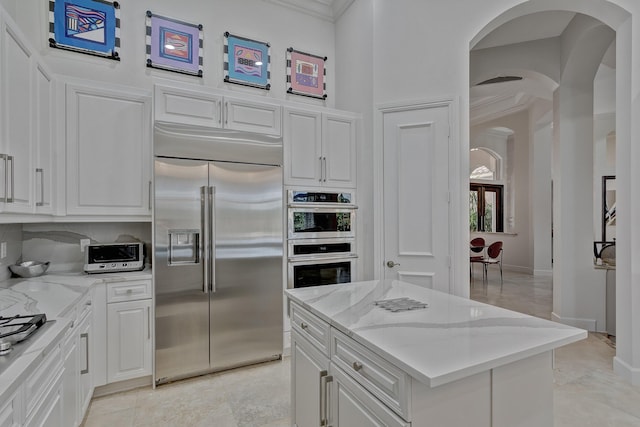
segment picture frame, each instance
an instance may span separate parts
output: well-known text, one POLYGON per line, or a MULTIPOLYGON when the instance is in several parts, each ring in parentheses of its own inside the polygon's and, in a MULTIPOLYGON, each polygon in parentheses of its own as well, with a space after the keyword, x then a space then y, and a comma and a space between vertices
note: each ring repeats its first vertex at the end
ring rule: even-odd
POLYGON ((287 93, 321 99, 327 99, 326 84, 326 70, 325 63, 328 58, 303 52, 290 47, 286 51, 287 87, 287 93))
POLYGON ((270 91, 270 43, 262 42, 224 32, 224 81, 228 83, 232 83, 264 89, 270 91))
POLYGON ((120 5, 117 1, 97 0, 49 0, 49 47, 63 49, 120 61, 120 5))
POLYGON ((203 78, 203 26, 199 24, 194 24, 154 14, 150 11, 146 11, 146 67, 155 68, 203 78))

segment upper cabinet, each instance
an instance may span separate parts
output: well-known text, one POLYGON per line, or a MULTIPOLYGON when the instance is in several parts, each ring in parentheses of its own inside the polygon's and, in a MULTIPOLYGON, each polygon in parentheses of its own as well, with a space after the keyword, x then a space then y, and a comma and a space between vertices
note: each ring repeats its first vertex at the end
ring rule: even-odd
POLYGON ((0 202, 4 212, 25 213, 33 211, 33 165, 32 152, 33 148, 32 129, 33 120, 32 113, 33 104, 32 93, 33 81, 32 83, 33 52, 16 26, 5 17, 0 21, 1 31, 1 56, 0 111, 1 115, 0 138, 0 202))
POLYGON ((237 97, 224 96, 214 91, 205 89, 197 90, 166 86, 156 85, 154 92, 154 112, 156 121, 172 122, 184 124, 253 132, 277 136, 281 135, 281 108, 278 104, 237 97))
POLYGON ((357 116, 350 113, 334 112, 324 112, 292 108, 285 108, 284 112, 285 180, 285 185, 343 187, 350 188, 356 188, 356 164, 357 116))
POLYGON ((151 211, 151 99, 148 93, 131 88, 105 88, 104 84, 89 85, 68 83, 66 89, 66 215, 143 216, 150 219, 151 211))

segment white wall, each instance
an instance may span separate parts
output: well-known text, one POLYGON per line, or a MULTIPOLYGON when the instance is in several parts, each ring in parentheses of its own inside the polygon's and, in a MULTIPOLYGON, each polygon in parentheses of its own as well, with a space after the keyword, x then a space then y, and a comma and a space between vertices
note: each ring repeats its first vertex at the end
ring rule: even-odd
MULTIPOLYGON (((640 30, 632 27, 633 17, 638 21, 640 14, 640 3, 635 0, 487 0, 480 2, 473 0, 458 0, 454 6, 447 0, 434 0, 427 2, 404 0, 393 1, 374 0, 374 26, 373 43, 376 50, 371 63, 374 70, 374 105, 412 99, 431 99, 444 96, 452 96, 460 100, 458 139, 453 142, 466 157, 469 147, 468 125, 469 61, 469 49, 471 45, 498 26, 518 16, 545 10, 569 10, 596 17, 617 31, 617 98, 616 102, 617 154, 617 172, 620 197, 618 209, 629 214, 628 219, 618 218, 618 259, 617 266, 618 298, 618 340, 616 370, 634 382, 640 385, 640 326, 640 264, 630 261, 640 259, 640 248, 631 246, 631 241, 640 241, 640 226, 629 219, 640 216, 640 168, 630 166, 640 164, 640 145, 630 143, 640 139, 640 64, 632 53, 637 51, 640 44, 640 30)), ((458 209, 456 218, 452 218, 454 242, 459 248, 467 245, 469 233, 465 231, 467 211, 458 209)), ((467 184, 468 162, 460 157, 460 173, 457 193, 459 206, 467 206, 467 192, 463 190, 467 184)), ((461 279, 468 275, 466 260, 457 257, 454 261, 455 276, 461 279)), ((562 297, 571 299, 576 296, 567 293, 562 297)))
POLYGON ((3 0, 17 22, 41 53, 54 72, 63 75, 108 82, 140 88, 150 89, 154 78, 166 79, 254 94, 268 98, 284 99, 289 97, 297 102, 320 104, 333 107, 336 99, 335 54, 335 29, 333 23, 260 0, 217 0, 213 1, 191 0, 174 1, 166 0, 147 0, 121 1, 121 62, 55 49, 48 47, 48 0, 31 0, 15 2, 3 0), (184 21, 203 25, 204 41, 204 78, 193 77, 146 67, 145 48, 145 13, 148 9, 156 14, 184 21), (271 91, 223 83, 223 35, 225 31, 271 44, 271 91), (286 50, 289 47, 326 57, 328 97, 326 101, 286 94, 286 50))

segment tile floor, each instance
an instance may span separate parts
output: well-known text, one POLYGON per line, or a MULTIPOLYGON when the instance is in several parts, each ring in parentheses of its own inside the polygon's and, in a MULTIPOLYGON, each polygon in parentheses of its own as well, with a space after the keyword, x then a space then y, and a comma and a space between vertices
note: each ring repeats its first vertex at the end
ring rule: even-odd
MULTIPOLYGON (((272 427, 290 426, 289 411, 290 368, 289 357, 285 360, 227 372, 203 376, 162 386, 155 390, 144 388, 93 399, 84 423, 84 427, 108 426, 129 427, 155 426, 272 427)), ((555 427, 579 426, 610 427, 640 426, 640 388, 631 386, 612 372, 612 359, 615 354, 614 343, 602 334, 590 334, 587 339, 556 350, 554 398, 555 427)), ((473 299, 548 319, 551 312, 551 279, 506 272, 502 294, 496 270, 490 272, 490 281, 486 289, 482 287, 481 273, 478 268, 471 294, 473 299)))

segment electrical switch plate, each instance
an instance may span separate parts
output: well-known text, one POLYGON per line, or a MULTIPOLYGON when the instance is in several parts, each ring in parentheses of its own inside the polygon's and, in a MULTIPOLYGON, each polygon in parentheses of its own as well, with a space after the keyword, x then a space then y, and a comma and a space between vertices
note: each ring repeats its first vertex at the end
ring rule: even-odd
POLYGON ((0 258, 6 258, 7 254, 7 244, 6 242, 2 242, 1 244, 0 242, 0 258))
POLYGON ((81 252, 84 252, 87 245, 88 246, 90 243, 90 239, 80 239, 80 248, 81 252))

